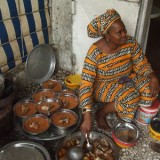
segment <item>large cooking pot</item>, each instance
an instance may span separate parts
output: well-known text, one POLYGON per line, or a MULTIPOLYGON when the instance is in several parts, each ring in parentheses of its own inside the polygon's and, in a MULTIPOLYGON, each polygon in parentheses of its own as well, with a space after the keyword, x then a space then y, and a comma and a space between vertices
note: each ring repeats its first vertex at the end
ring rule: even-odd
POLYGON ((0 137, 4 136, 9 133, 10 133, 10 132, 13 127, 13 114, 12 107, 14 102, 15 96, 14 88, 14 84, 12 79, 5 79, 5 89, 1 99, 0 100, 0 137))
MULTIPOLYGON (((85 154, 85 157, 87 157, 91 159, 95 158, 98 159, 101 157, 99 156, 103 156, 103 160, 104 158, 103 154, 105 153, 105 158, 108 159, 112 157, 112 159, 117 160, 119 160, 119 151, 120 151, 116 144, 106 135, 102 133, 95 131, 91 131, 89 137, 90 143, 91 143, 93 148, 91 152, 91 154, 86 153, 85 147, 86 143, 85 141, 82 147, 82 148, 85 154), (106 158, 107 154, 111 154, 110 155, 110 156, 108 155, 108 158, 106 158)), ((55 159, 58 160, 69 160, 67 156, 68 152, 69 149, 75 146, 79 145, 79 144, 81 141, 83 136, 82 132, 78 131, 77 131, 68 136, 63 139, 61 139, 58 143, 55 153, 55 159)))

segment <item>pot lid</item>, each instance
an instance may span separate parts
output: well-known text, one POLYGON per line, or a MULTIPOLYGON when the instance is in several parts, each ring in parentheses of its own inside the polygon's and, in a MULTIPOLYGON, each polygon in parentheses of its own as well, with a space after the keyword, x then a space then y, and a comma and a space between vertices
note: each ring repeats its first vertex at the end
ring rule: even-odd
POLYGON ((28 141, 16 141, 11 143, 10 143, 6 145, 1 149, 0 150, 0 159, 3 160, 51 160, 51 159, 47 150, 41 145, 37 143, 28 141))
POLYGON ((26 67, 25 65, 27 75, 30 80, 36 83, 40 83, 39 84, 49 79, 53 74, 55 68, 56 60, 54 51, 52 47, 48 44, 41 44, 34 47, 34 48, 29 55, 26 62, 26 67))

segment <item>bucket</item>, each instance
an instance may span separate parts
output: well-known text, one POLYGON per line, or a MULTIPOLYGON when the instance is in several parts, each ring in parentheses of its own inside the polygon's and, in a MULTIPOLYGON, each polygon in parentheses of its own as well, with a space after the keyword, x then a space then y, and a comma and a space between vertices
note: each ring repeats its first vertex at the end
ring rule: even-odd
POLYGON ((151 119, 155 116, 159 109, 160 105, 159 101, 158 100, 157 98, 150 107, 141 107, 139 106, 136 113, 135 118, 135 120, 139 123, 143 125, 148 125, 151 121, 151 119))
POLYGON ((6 135, 10 133, 10 132, 13 127, 13 111, 12 111, 14 99, 15 99, 15 93, 13 87, 13 82, 8 79, 6 80, 5 93, 2 99, 0 99, 0 137, 6 136, 6 135))

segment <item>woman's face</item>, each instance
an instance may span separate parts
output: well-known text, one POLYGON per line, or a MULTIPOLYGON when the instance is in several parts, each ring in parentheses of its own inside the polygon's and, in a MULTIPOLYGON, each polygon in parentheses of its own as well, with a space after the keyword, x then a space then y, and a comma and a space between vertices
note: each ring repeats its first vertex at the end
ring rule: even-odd
POLYGON ((106 39, 107 38, 110 40, 108 41, 116 45, 121 45, 126 43, 126 39, 127 31, 123 22, 119 19, 115 21, 111 26, 108 31, 106 35, 106 39))

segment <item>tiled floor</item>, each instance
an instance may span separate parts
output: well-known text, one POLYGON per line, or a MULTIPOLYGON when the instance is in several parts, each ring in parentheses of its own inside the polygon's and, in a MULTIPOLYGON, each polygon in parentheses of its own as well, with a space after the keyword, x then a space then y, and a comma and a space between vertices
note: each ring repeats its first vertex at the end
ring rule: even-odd
POLYGON ((160 17, 158 18, 151 19, 150 27, 149 32, 147 46, 146 51, 146 55, 148 59, 152 66, 152 67, 156 73, 159 79, 160 82, 160 17))

